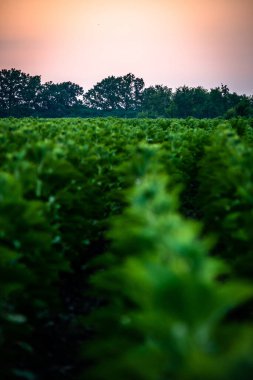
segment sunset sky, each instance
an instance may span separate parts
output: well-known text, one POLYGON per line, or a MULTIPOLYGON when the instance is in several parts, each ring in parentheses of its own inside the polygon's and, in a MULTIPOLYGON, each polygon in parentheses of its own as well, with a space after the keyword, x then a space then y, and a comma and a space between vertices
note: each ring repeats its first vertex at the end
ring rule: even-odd
POLYGON ((217 86, 223 83, 228 85, 231 90, 240 93, 253 94, 253 0, 0 0, 0 68, 16 68, 31 74, 41 74, 43 82, 50 80, 55 82, 70 81, 80 84, 86 90, 108 75, 123 75, 130 72, 144 79, 146 86, 153 84, 163 84, 173 88, 183 85, 194 86, 200 85, 208 88, 217 86))

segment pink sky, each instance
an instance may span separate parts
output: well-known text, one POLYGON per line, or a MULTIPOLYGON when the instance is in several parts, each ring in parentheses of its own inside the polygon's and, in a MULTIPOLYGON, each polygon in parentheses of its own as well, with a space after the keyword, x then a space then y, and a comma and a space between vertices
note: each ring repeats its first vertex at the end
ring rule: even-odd
POLYGON ((16 68, 31 74, 40 74, 43 81, 51 80, 57 82, 70 80, 81 85, 86 90, 108 75, 123 75, 131 72, 145 80, 146 85, 163 84, 173 88, 183 85, 194 86, 201 85, 207 88, 218 86, 222 83, 227 84, 231 90, 240 93, 253 94, 253 0, 0 0, 0 68, 16 68))

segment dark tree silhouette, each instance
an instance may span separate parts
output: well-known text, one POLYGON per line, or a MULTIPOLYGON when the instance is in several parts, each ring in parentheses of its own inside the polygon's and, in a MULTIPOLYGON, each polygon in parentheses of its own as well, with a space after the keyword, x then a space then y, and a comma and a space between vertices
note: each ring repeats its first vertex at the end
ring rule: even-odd
POLYGON ((48 117, 61 117, 69 115, 74 108, 78 108, 82 104, 81 97, 83 94, 83 89, 78 85, 71 82, 64 82, 56 84, 50 81, 41 86, 40 92, 38 98, 38 109, 39 113, 48 117))
POLYGON ((172 99, 172 89, 165 86, 159 85, 155 85, 157 86, 152 86, 145 89, 143 93, 142 104, 142 112, 139 116, 148 117, 166 117, 167 109, 171 103, 172 99))
POLYGON ((50 81, 41 85, 41 76, 32 76, 15 69, 8 70, 4 69, 0 71, 0 117, 7 117, 11 116, 18 117, 30 116, 47 117, 86 117, 107 116, 130 117, 169 117, 184 118, 188 117, 205 118, 224 117, 228 118, 240 116, 253 116, 253 96, 240 95, 231 92, 225 84, 208 90, 201 87, 191 87, 183 86, 179 87, 173 92, 171 88, 160 85, 152 86, 144 89, 144 82, 142 78, 137 78, 131 73, 120 77, 110 76, 104 79, 84 94, 83 87, 71 82, 54 83, 50 81))
POLYGON ((27 116, 33 114, 35 111, 37 100, 37 96, 41 86, 41 81, 40 76, 31 76, 20 71, 21 70, 12 69, 10 70, 0 70, 0 114, 3 116, 27 116))
POLYGON ((90 90, 84 95, 84 103, 87 107, 98 110, 107 111, 123 111, 123 113, 140 110, 141 106, 142 96, 144 86, 144 82, 142 78, 137 78, 132 74, 128 74, 122 77, 109 76, 98 83, 90 90))

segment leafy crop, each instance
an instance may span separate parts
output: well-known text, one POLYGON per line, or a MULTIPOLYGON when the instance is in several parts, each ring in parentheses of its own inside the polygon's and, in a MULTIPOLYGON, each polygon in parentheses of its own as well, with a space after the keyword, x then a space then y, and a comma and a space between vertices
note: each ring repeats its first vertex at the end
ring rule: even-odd
POLYGON ((252 119, 241 118, 232 120, 122 119, 107 118, 103 119, 0 119, 0 323, 1 377, 7 380, 28 379, 42 380, 54 378, 102 380, 110 378, 159 380, 240 379, 243 371, 244 380, 250 379, 253 370, 252 323, 252 220, 252 189, 253 183, 252 158, 252 119))

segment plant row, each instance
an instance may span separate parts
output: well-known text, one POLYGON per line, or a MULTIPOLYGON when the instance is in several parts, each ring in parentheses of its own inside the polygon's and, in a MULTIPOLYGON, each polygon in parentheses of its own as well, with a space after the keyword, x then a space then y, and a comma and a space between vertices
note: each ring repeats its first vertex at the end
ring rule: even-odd
POLYGON ((243 370, 244 379, 249 379, 253 368, 252 357, 252 281, 253 267, 251 226, 253 221, 253 181, 252 158, 253 132, 251 119, 214 120, 140 119, 110 119, 2 119, 0 123, 0 328, 1 370, 4 379, 86 378, 98 380, 111 378, 140 379, 239 379, 243 370))

